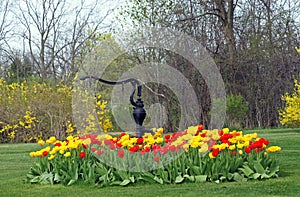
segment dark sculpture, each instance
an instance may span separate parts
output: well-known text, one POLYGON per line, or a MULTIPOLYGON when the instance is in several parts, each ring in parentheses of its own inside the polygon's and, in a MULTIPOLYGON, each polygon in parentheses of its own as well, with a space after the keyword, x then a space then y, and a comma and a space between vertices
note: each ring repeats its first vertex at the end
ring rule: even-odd
POLYGON ((130 103, 134 106, 133 115, 136 125, 136 137, 141 138, 139 137, 143 137, 144 133, 147 132, 152 132, 147 130, 142 126, 144 120, 146 116, 146 110, 144 109, 144 105, 142 100, 141 99, 142 91, 142 87, 137 79, 133 78, 125 79, 127 80, 117 81, 110 81, 106 80, 93 76, 84 76, 86 77, 81 77, 80 80, 91 79, 93 79, 101 82, 106 84, 113 85, 119 85, 129 83, 131 83, 132 87, 132 91, 130 95, 130 103), (136 102, 134 100, 134 96, 136 89, 137 87, 137 94, 138 98, 136 102))

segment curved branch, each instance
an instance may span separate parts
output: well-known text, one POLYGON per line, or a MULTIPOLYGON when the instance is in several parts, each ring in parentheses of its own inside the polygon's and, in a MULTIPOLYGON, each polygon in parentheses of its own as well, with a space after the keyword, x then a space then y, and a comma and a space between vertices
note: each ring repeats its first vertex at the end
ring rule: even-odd
POLYGON ((112 85, 118 85, 131 82, 131 83, 135 83, 134 84, 139 86, 140 84, 140 83, 137 79, 133 78, 129 78, 124 80, 117 81, 113 81, 105 80, 95 76, 83 76, 85 77, 81 77, 80 80, 90 79, 94 79, 107 84, 112 85))
POLYGON ((132 87, 132 91, 130 95, 130 103, 134 106, 136 107, 137 105, 133 98, 136 90, 136 86, 138 86, 138 96, 141 97, 142 87, 137 79, 133 78, 129 78, 124 80, 117 81, 113 81, 105 80, 95 76, 83 76, 85 77, 81 77, 80 80, 90 79, 94 79, 98 81, 102 82, 106 84, 113 85, 118 85, 127 83, 131 83, 132 87))

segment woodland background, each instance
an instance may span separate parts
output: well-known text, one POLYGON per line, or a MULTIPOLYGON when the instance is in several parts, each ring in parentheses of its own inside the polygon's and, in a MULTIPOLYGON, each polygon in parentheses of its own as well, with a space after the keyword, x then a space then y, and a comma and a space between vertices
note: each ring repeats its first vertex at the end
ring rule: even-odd
MULTIPOLYGON (((47 84, 52 87, 62 85, 70 86, 87 53, 102 43, 106 39, 113 43, 113 34, 122 31, 129 26, 138 30, 145 26, 166 27, 178 30, 192 36, 206 48, 214 59, 220 71, 226 86, 227 97, 227 114, 225 126, 240 128, 271 127, 280 127, 278 110, 284 106, 281 96, 293 89, 294 79, 300 79, 300 54, 295 49, 300 43, 300 2, 289 0, 272 1, 268 0, 141 0, 128 0, 119 4, 114 1, 92 1, 84 0, 76 2, 65 0, 44 0, 40 1, 30 0, 1 0, 0 9, 0 77, 9 84, 30 81, 47 84)), ((209 124, 210 101, 208 90, 202 77, 188 61, 177 55, 166 51, 160 51, 153 49, 143 49, 130 52, 117 60, 111 68, 115 72, 106 76, 117 79, 121 72, 136 64, 151 61, 164 61, 181 72, 189 79, 199 99, 201 116, 200 121, 205 125, 209 124)), ((155 84, 148 84, 149 93, 146 91, 144 101, 148 104, 159 102, 165 106, 168 116, 168 121, 164 127, 171 131, 175 131, 178 118, 176 100, 168 88, 155 84), (166 97, 159 97, 160 93, 166 97)), ((4 113, 5 104, 1 102, 0 121, 8 121, 4 113)), ((66 129, 67 117, 62 122, 60 129, 66 129)), ((99 87, 100 91, 104 91, 104 87, 99 87)))

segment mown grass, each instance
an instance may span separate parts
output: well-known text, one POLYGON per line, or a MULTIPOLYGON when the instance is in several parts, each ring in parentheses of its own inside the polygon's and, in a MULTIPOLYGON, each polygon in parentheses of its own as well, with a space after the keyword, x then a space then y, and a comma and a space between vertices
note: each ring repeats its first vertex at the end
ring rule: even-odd
MULTIPOLYGON (((278 145, 282 147, 282 151, 276 155, 280 162, 280 173, 278 178, 262 181, 234 182, 229 182, 217 184, 215 183, 203 183, 199 184, 191 183, 162 185, 156 184, 141 184, 124 187, 119 186, 102 188, 96 186, 90 185, 79 184, 67 187, 62 185, 35 185, 24 182, 25 176, 33 162, 28 153, 39 148, 34 144, 0 144, 0 196, 113 196, 111 197, 120 196, 175 196, 255 196, 299 196, 300 192, 300 129, 269 129, 257 131, 260 137, 264 137, 270 140, 272 145, 278 145)), ((253 132, 253 130, 244 132, 253 132)))

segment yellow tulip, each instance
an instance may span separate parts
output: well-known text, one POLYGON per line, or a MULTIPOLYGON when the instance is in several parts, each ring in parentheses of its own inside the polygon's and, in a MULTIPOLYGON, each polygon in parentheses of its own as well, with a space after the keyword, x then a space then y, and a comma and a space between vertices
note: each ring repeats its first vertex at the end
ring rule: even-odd
POLYGON ((39 140, 38 143, 41 147, 42 146, 45 144, 45 141, 43 140, 39 140))
POLYGON ((234 143, 233 145, 231 145, 229 146, 229 150, 231 150, 231 151, 236 149, 236 147, 234 143))
POLYGON ((57 150, 53 149, 49 152, 51 155, 55 155, 56 153, 56 151, 57 150))
POLYGON ((268 152, 273 153, 271 152, 276 152, 281 151, 281 147, 277 146, 272 146, 268 148, 267 151, 268 152))
POLYGON ((90 138, 86 138, 86 139, 82 141, 83 144, 89 146, 91 143, 91 139, 90 138))
POLYGON ((192 139, 193 136, 191 134, 187 134, 182 136, 183 140, 188 140, 192 139))
POLYGON ((208 144, 206 143, 204 143, 198 151, 200 152, 198 153, 206 153, 208 150, 208 144))
POLYGON ((222 143, 219 147, 220 150, 223 150, 229 147, 230 146, 226 143, 222 143))
POLYGON ((239 143, 235 146, 239 149, 241 149, 245 146, 243 144, 239 143))
POLYGON ((50 146, 48 146, 42 150, 49 152, 51 150, 50 146))
POLYGON ((48 157, 48 161, 49 160, 55 159, 53 158, 56 156, 52 155, 48 157))
POLYGON ((197 148, 199 144, 197 141, 192 141, 191 146, 193 148, 197 148))
POLYGON ((209 155, 210 158, 215 158, 212 154, 212 152, 210 152, 209 155))
POLYGON ((63 155, 66 157, 70 157, 71 155, 71 153, 69 152, 67 152, 63 155))
POLYGON ((162 128, 158 128, 157 131, 158 133, 162 134, 164 131, 164 129, 162 128))
POLYGON ((71 135, 67 137, 66 140, 70 141, 73 140, 73 135, 72 137, 71 135))
POLYGON ((30 152, 30 156, 33 157, 37 156, 36 155, 36 153, 34 152, 30 152))
POLYGON ((229 128, 224 128, 222 129, 224 134, 228 134, 229 132, 229 128))
POLYGON ((256 139, 258 135, 256 134, 258 133, 253 133, 252 136, 252 138, 256 139))
POLYGON ((161 137, 159 137, 154 141, 159 144, 163 142, 163 138, 161 137))
POLYGON ((188 134, 195 135, 198 130, 198 126, 190 126, 192 127, 188 127, 187 132, 188 134))
POLYGON ((53 143, 57 140, 56 139, 55 136, 52 136, 48 139, 53 143))
POLYGON ((188 144, 184 144, 183 147, 184 148, 187 153, 189 149, 189 145, 188 144))

